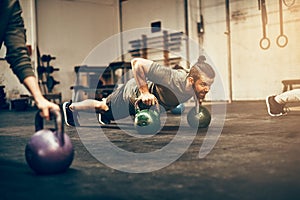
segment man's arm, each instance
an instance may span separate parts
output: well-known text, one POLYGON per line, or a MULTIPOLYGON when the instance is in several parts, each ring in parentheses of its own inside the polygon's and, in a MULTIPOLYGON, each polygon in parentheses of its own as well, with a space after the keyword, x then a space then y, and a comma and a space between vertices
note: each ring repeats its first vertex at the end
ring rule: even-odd
POLYGON ((32 95, 38 108, 41 110, 41 116, 49 120, 49 109, 59 110, 59 106, 45 99, 41 92, 39 87, 31 64, 31 60, 28 54, 26 44, 26 37, 24 23, 23 19, 21 15, 22 10, 18 1, 17 1, 9 5, 7 9, 11 9, 11 15, 8 22, 7 27, 4 34, 4 43, 7 48, 7 53, 6 58, 11 67, 12 70, 16 76, 17 76, 21 83, 23 83, 32 95))
POLYGON ((44 98, 44 97, 41 92, 36 79, 35 76, 29 76, 24 79, 23 83, 32 95, 36 104, 36 105, 41 112, 41 116, 48 120, 50 119, 49 113, 49 109, 58 110, 60 109, 58 105, 51 102, 44 98))
POLYGON ((148 105, 154 105, 155 103, 155 96, 149 92, 148 86, 147 83, 147 75, 149 71, 151 64, 152 66, 153 61, 141 58, 135 58, 131 60, 133 75, 137 84, 138 87, 141 94, 140 99, 141 97, 142 102, 148 105))
POLYGON ((20 5, 18 1, 10 1, 6 12, 10 14, 8 19, 7 25, 4 31, 4 44, 7 49, 6 55, 6 59, 15 75, 16 75, 22 84, 26 76, 35 76, 31 64, 31 60, 28 54, 26 43, 26 31, 24 25, 24 21, 21 15, 22 11, 20 5))

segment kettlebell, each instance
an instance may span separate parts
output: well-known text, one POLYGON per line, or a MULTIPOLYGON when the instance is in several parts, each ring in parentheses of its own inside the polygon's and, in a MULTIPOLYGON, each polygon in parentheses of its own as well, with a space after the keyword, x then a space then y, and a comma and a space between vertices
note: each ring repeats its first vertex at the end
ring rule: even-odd
POLYGON ((196 107, 194 107, 188 112, 187 119, 189 125, 193 128, 207 128, 209 125, 211 121, 211 115, 207 108, 203 106, 199 105, 199 108, 197 113, 196 111, 196 107))
POLYGON ((172 112, 170 113, 177 115, 182 114, 184 112, 185 108, 184 104, 182 103, 178 105, 170 111, 172 112))
POLYGON ((62 120, 62 116, 60 111, 50 110, 51 121, 54 117, 55 129, 43 129, 43 119, 40 115, 40 112, 37 112, 35 116, 35 128, 36 132, 31 136, 25 148, 25 156, 27 163, 32 170, 38 174, 51 174, 60 173, 66 171, 72 163, 74 156, 74 151, 73 146, 69 137, 66 133, 65 135, 62 120))
POLYGON ((136 101, 135 106, 135 110, 136 112, 134 120, 134 126, 138 133, 143 134, 153 134, 157 133, 160 129, 161 128, 160 113, 159 105, 156 99, 155 104, 156 106, 154 110, 152 106, 150 109, 142 109, 142 111, 138 105, 138 104, 141 99, 140 99, 136 101))

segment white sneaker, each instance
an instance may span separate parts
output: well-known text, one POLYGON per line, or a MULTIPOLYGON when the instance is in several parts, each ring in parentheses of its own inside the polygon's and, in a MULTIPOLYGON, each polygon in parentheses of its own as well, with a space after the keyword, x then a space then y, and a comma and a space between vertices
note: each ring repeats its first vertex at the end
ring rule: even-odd
POLYGON ((98 113, 97 117, 98 121, 101 125, 105 125, 110 124, 110 120, 109 119, 105 119, 102 115, 101 113, 98 113))

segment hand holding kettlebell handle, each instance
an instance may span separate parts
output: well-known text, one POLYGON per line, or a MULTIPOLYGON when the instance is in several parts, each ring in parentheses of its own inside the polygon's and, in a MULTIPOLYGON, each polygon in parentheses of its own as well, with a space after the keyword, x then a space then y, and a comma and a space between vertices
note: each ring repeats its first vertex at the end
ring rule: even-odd
MULTIPOLYGON (((135 101, 136 99, 135 104, 135 109, 136 111, 140 111, 140 109, 138 105, 139 102, 143 100, 140 98, 136 98, 135 101)), ((155 100, 154 100, 157 112, 160 113, 160 109, 158 101, 156 97, 155 96, 155 100)))
MULTIPOLYGON (((51 131, 55 131, 58 138, 62 146, 64 143, 64 136, 63 138, 64 131, 64 127, 62 121, 63 121, 61 113, 59 110, 50 109, 49 111, 50 115, 50 119, 53 119, 54 117, 54 122, 55 128, 51 131)), ((44 129, 44 119, 41 115, 41 113, 42 112, 38 111, 35 116, 35 131, 37 132, 40 130, 44 129)))
POLYGON ((136 129, 139 134, 155 134, 160 130, 161 126, 160 115, 160 111, 159 104, 156 98, 155 99, 155 109, 147 108, 141 110, 138 104, 141 100, 142 99, 137 99, 135 103, 135 110, 136 112, 134 120, 134 125, 136 129))

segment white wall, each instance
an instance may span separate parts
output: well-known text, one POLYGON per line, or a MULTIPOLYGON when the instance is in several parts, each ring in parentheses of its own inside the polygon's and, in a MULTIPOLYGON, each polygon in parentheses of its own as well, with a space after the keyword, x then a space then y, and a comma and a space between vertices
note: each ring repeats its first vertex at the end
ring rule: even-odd
MULTIPOLYGON (((276 38, 279 33, 279 24, 278 1, 267 1, 268 21, 267 34, 271 41, 271 47, 267 50, 262 50, 259 46, 259 41, 262 36, 261 14, 256 1, 242 0, 238 1, 230 1, 232 80, 232 92, 233 100, 263 100, 267 95, 281 92, 282 88, 281 80, 286 79, 299 78, 300 72, 300 56, 298 35, 300 27, 300 2, 296 1, 295 5, 289 8, 283 5, 284 31, 289 39, 287 47, 281 48, 276 45, 276 38)), ((104 3, 104 5, 95 4, 79 1, 54 1, 38 0, 41 10, 39 16, 45 15, 48 19, 43 19, 44 26, 39 25, 40 44, 44 51, 57 56, 57 64, 63 63, 66 72, 73 73, 73 66, 80 62, 97 41, 101 41, 118 32, 118 0, 95 1, 104 3), (96 16, 101 18, 99 23, 104 27, 105 32, 94 23, 96 16), (77 30, 77 25, 86 29, 88 37, 83 36, 85 31, 77 30), (74 41, 78 42, 82 48, 74 48, 74 41), (101 19, 110 20, 110 24, 101 22, 101 19), (100 34, 94 35, 90 30, 95 30, 100 34), (53 28, 52 34, 47 33, 53 28), (64 58, 60 61, 59 54, 64 58), (78 19, 78 15, 83 17, 78 19)), ((150 27, 150 23, 156 21, 162 21, 162 28, 185 32, 184 9, 184 0, 129 0, 123 2, 123 30, 128 31, 138 28, 150 27)), ((205 32, 203 39, 203 46, 221 77, 227 93, 229 93, 227 35, 225 34, 226 28, 225 0, 218 0, 208 1, 202 0, 202 10, 205 32)), ((199 19, 199 0, 189 0, 189 37, 195 41, 199 40, 197 32, 197 23, 199 19)), ((64 95, 69 93, 68 87, 72 84, 74 76, 69 76, 67 80, 63 81, 64 95)))
POLYGON ((259 46, 259 42, 262 37, 261 15, 256 1, 239 1, 241 2, 232 3, 231 8, 232 12, 237 11, 244 13, 245 20, 236 21, 232 20, 232 47, 233 89, 234 99, 238 100, 257 99, 262 99, 267 95, 281 92, 283 86, 280 80, 287 79, 300 79, 300 50, 299 45, 300 40, 298 36, 300 28, 300 5, 298 0, 292 8, 283 7, 284 32, 288 37, 289 41, 286 47, 281 48, 276 45, 276 39, 280 33, 279 18, 279 8, 278 1, 267 1, 268 22, 267 29, 267 35, 271 42, 270 48, 266 50, 262 50, 259 46))
MULTIPOLYGON (((70 86, 74 85, 75 77, 74 66, 81 64, 90 51, 105 39, 118 32, 118 13, 116 1, 108 0, 104 1, 80 0, 69 1, 63 0, 37 0, 37 17, 38 43, 41 54, 50 54, 56 57, 56 59, 50 63, 55 67, 60 68, 60 71, 52 73, 56 81, 60 81, 60 84, 55 86, 53 92, 62 92, 63 100, 71 100, 72 90, 70 90, 70 86)), ((107 63, 98 63, 101 64, 109 64, 107 63)))
MULTIPOLYGON (((284 32, 288 37, 288 43, 286 47, 282 48, 277 46, 276 41, 280 31, 279 20, 279 8, 278 1, 266 1, 268 16, 267 35, 270 39, 271 45, 269 49, 263 51, 259 46, 259 42, 262 36, 261 12, 258 8, 258 1, 236 0, 230 1, 231 39, 232 80, 232 88, 233 100, 263 100, 267 95, 281 93, 283 86, 280 80, 287 79, 300 79, 300 51, 299 42, 300 38, 298 37, 300 26, 300 2, 296 1, 292 7, 283 6, 283 12, 284 32)), ((228 92, 229 92, 228 67, 228 60, 227 37, 224 33, 226 29, 225 0, 218 0, 208 1, 202 0, 202 4, 205 30, 204 41, 204 48, 211 58, 221 75, 228 92)), ((199 8, 195 0, 190 0, 190 26, 195 26, 197 20, 195 14, 199 8)), ((190 37, 196 38, 195 31, 190 31, 190 37)))
MULTIPOLYGON (((281 80, 299 78, 300 72, 300 39, 298 35, 300 27, 300 2, 296 1, 292 7, 283 6, 284 32, 289 38, 287 47, 281 48, 276 45, 276 38, 279 33, 278 1, 267 1, 268 21, 267 34, 271 41, 270 49, 262 50, 259 46, 259 41, 262 36, 261 16, 258 7, 257 1, 239 0, 230 0, 231 27, 232 91, 234 100, 263 100, 267 95, 281 92, 282 88, 281 80)), ((63 93, 63 100, 70 100, 72 92, 69 88, 74 84, 74 66, 80 64, 87 55, 96 45, 119 32, 118 15, 118 0, 37 0, 37 27, 38 43, 42 54, 50 54, 58 58, 51 65, 61 68, 59 72, 54 73, 55 79, 61 82, 54 90, 63 93)), ((137 28, 150 27, 151 22, 161 20, 163 28, 184 31, 184 0, 129 0, 123 2, 123 30, 127 31, 137 28)), ((227 92, 229 91, 227 48, 227 35, 223 33, 226 31, 225 0, 202 0, 202 10, 205 32, 203 39, 203 46, 220 75, 227 92)), ((199 0, 189 0, 189 35, 194 41, 198 41, 197 29, 196 25, 199 20, 199 0)), ((28 1, 22 0, 25 9, 24 14, 32 11, 27 11, 28 1)), ((26 20, 31 20, 29 15, 26 20)), ((116 51, 120 49, 113 47, 116 51)))
MULTIPOLYGON (((150 1, 144 0, 130 0, 123 3, 124 16, 123 21, 124 30, 132 30, 137 28, 150 27, 150 23, 154 21, 162 21, 162 29, 169 29, 180 32, 185 32, 184 0, 163 0, 165 1, 155 0, 150 1)), ((225 11, 223 3, 213 7, 212 1, 205 1, 202 6, 206 8, 203 11, 204 19, 206 24, 205 29, 206 32, 204 36, 204 44, 203 48, 208 55, 211 62, 217 70, 223 80, 223 87, 228 88, 226 77, 227 79, 226 50, 226 36, 224 35, 225 27, 225 11)), ((197 24, 200 20, 199 14, 200 10, 199 5, 199 0, 188 0, 189 33, 188 37, 192 41, 189 50, 188 60, 193 64, 197 59, 200 53, 202 46, 200 45, 197 30, 197 24), (195 43, 197 43, 197 49, 193 48, 195 43)), ((185 62, 181 62, 181 66, 188 68, 187 64, 185 62)), ((183 46, 181 54, 186 54, 185 46, 183 46)), ((226 95, 225 99, 229 99, 226 95)), ((220 99, 220 97, 216 98, 213 99, 220 99)), ((140 37, 135 39, 140 39, 140 37)))
POLYGON ((162 1, 156 0, 151 1, 147 0, 129 0, 124 2, 123 3, 123 29, 126 30, 137 28, 150 27, 151 22, 158 21, 162 20, 162 27, 168 29, 180 30, 184 31, 184 25, 183 0, 166 0, 162 1))
MULTIPOLYGON (((203 47, 204 49, 210 57, 213 63, 217 73, 221 76, 222 84, 224 88, 225 92, 225 99, 228 100, 229 98, 229 90, 228 69, 228 65, 227 59, 228 61, 227 50, 227 41, 226 28, 225 1, 221 0, 207 1, 202 0, 202 12, 204 24, 203 47)), ((191 19, 190 25, 195 27, 198 21, 199 17, 200 9, 199 5, 195 5, 195 8, 190 11, 197 12, 198 18, 195 17, 191 19), (199 13, 198 14, 197 11, 198 9, 199 13)), ((192 31, 193 35, 192 37, 196 37, 196 31, 192 31)))

